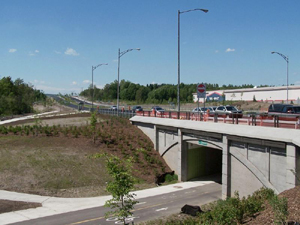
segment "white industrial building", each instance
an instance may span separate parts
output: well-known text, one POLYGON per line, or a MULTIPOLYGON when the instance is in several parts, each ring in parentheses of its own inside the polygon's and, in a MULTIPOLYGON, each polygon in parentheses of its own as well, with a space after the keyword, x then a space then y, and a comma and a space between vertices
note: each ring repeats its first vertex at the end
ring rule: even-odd
MULTIPOLYGON (((288 93, 288 102, 292 102, 296 104, 300 104, 300 86, 287 86, 283 86, 279 87, 272 87, 252 88, 240 89, 222 90, 218 90, 206 91, 206 101, 223 101, 224 96, 226 101, 252 101, 256 98, 256 101, 273 102, 277 103, 286 102, 287 98, 287 91, 288 93)), ((194 102, 198 102, 197 93, 193 93, 193 98, 194 102)), ((203 102, 204 99, 200 97, 199 102, 203 102)))

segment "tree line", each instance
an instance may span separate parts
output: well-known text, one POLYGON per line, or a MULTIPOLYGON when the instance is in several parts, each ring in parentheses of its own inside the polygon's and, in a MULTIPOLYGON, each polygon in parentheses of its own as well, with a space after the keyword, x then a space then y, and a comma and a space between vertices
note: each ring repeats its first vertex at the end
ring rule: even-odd
POLYGON ((34 89, 33 85, 24 83, 24 81, 19 78, 14 81, 9 77, 3 77, 0 81, 0 116, 19 114, 28 113, 33 112, 33 103, 37 101, 46 101, 46 95, 42 91, 34 89))
MULTIPOLYGON (((152 84, 142 85, 133 83, 129 81, 121 80, 120 85, 120 100, 125 101, 132 101, 138 103, 145 103, 164 104, 174 102, 174 104, 177 100, 177 85, 169 84, 152 84)), ((105 85, 103 89, 97 88, 94 84, 94 100, 103 101, 113 101, 117 99, 117 92, 118 82, 116 79, 115 81, 105 85)), ((180 83, 180 101, 184 103, 193 102, 193 95, 196 91, 197 84, 188 84, 180 83)), ((233 84, 219 86, 218 84, 214 84, 206 83, 206 91, 215 90, 237 89, 246 88, 252 88, 255 86, 251 84, 235 85, 231 85, 233 84)), ((82 91, 79 95, 91 99, 93 95, 93 87, 91 84, 88 89, 82 91)))

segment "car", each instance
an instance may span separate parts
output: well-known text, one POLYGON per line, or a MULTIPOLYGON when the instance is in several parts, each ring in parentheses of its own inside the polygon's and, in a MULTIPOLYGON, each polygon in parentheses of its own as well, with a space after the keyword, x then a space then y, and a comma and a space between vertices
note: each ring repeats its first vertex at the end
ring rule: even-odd
POLYGON ((215 111, 217 107, 218 106, 211 106, 207 108, 209 109, 211 113, 214 112, 215 112, 215 111))
POLYGON ((112 105, 110 109, 113 110, 117 110, 117 106, 113 105, 113 107, 112 105))
POLYGON ((233 117, 241 118, 243 117, 243 113, 242 110, 238 110, 236 107, 228 105, 224 106, 218 106, 215 111, 215 113, 219 114, 220 115, 225 114, 232 118, 233 117))
POLYGON ((140 106, 133 106, 132 111, 135 112, 142 112, 143 110, 144 109, 140 106))
POLYGON ((197 107, 193 109, 192 112, 198 112, 203 113, 207 112, 207 109, 209 108, 203 107, 198 107, 200 108, 197 107))
POLYGON ((150 109, 153 111, 154 109, 155 112, 159 112, 160 113, 165 112, 165 110, 159 106, 154 106, 150 109))
POLYGON ((275 113, 283 113, 300 114, 300 106, 297 106, 289 104, 271 104, 268 109, 268 113, 272 114, 275 113))

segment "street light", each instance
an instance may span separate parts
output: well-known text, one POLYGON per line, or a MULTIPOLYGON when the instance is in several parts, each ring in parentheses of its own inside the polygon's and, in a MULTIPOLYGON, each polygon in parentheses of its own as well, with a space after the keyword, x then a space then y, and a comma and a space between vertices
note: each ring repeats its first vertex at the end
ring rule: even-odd
POLYGON ((118 54, 118 79, 117 94, 117 117, 119 114, 119 93, 120 89, 119 91, 120 87, 119 88, 120 84, 119 81, 120 71, 120 58, 125 54, 131 51, 135 50, 140 51, 140 48, 133 49, 129 49, 125 51, 121 52, 120 53, 120 49, 119 47, 118 54))
POLYGON ((204 11, 202 12, 206 13, 209 11, 206 9, 197 9, 199 8, 195 9, 183 11, 178 10, 178 79, 177 96, 178 112, 180 112, 180 14, 189 12, 194 11, 204 11))
POLYGON ((287 63, 287 104, 288 102, 288 79, 289 65, 289 60, 288 56, 286 56, 278 52, 271 52, 271 54, 274 54, 275 53, 281 56, 287 63))
POLYGON ((93 77, 93 71, 100 66, 105 65, 109 65, 107 63, 105 64, 100 64, 96 66, 92 66, 92 85, 93 89, 92 100, 92 113, 93 111, 93 106, 94 96, 94 92, 93 77))

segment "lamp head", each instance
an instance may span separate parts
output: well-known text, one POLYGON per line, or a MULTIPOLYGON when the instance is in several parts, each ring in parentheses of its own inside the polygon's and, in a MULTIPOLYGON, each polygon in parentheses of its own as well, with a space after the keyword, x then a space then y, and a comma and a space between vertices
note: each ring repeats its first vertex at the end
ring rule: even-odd
POLYGON ((200 9, 204 12, 206 13, 210 10, 205 9, 200 9))
POLYGON ((274 54, 276 52, 271 52, 271 54, 274 54))
POLYGON ((136 50, 140 51, 141 49, 140 48, 136 48, 136 50))

